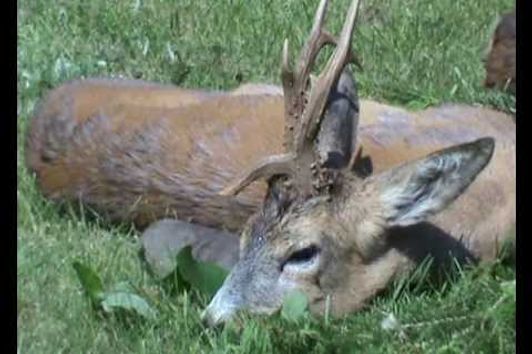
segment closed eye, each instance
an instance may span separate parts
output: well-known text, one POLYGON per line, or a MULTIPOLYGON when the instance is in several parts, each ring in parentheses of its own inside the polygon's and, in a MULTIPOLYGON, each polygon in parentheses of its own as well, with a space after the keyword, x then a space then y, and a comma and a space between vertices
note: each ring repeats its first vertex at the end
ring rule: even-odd
POLYGON ((317 245, 312 245, 301 249, 300 249, 292 253, 284 263, 282 264, 281 269, 283 269, 285 265, 290 264, 298 264, 308 262, 315 258, 319 254, 319 249, 317 245))

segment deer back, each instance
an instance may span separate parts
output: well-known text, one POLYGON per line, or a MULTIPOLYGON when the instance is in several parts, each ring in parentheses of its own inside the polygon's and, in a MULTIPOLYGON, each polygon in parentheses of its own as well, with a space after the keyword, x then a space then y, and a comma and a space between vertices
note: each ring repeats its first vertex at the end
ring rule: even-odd
POLYGON ((38 185, 45 195, 55 200, 73 200, 78 198, 117 221, 133 221, 142 226, 163 216, 171 216, 236 231, 259 202, 262 188, 251 189, 237 198, 223 198, 216 196, 220 188, 261 154, 275 151, 280 148, 282 101, 278 87, 264 84, 246 84, 231 92, 211 92, 184 89, 134 80, 116 80, 90 79, 65 84, 50 92, 37 108, 28 130, 26 145, 26 162, 30 170, 36 174, 38 185))
MULTIPOLYGON (((277 86, 247 84, 232 92, 212 92, 189 90, 137 81, 107 80, 86 80, 64 85, 50 93, 37 110, 28 132, 27 161, 45 195, 57 200, 81 198, 98 210, 109 213, 114 219, 145 224, 165 216, 171 216, 236 231, 260 203, 265 191, 265 183, 257 183, 233 199, 216 195, 235 176, 261 158, 282 151, 283 98, 277 86)), ((492 220, 493 225, 502 225, 496 218, 485 218, 481 208, 473 208, 479 215, 472 219, 460 211, 472 203, 487 205, 483 200, 494 200, 494 196, 507 196, 509 201, 515 193, 513 182, 515 167, 515 125, 507 115, 485 108, 451 105, 414 112, 368 100, 362 100, 359 135, 365 161, 371 162, 368 173, 381 171, 407 160, 418 158, 436 149, 488 135, 496 138, 497 146, 493 160, 484 175, 495 188, 484 188, 483 178, 472 187, 471 198, 466 194, 445 215, 464 215, 463 228, 472 230, 479 220, 492 220)), ((361 169, 368 169, 367 162, 361 169)))

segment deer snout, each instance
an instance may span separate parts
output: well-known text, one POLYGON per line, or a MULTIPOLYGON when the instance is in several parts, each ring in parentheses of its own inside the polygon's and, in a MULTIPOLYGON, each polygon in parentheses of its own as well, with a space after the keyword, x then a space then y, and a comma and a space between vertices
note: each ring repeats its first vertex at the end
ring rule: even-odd
POLYGON ((222 324, 231 319, 239 309, 241 301, 239 301, 239 297, 231 291, 228 291, 226 286, 222 286, 218 291, 205 310, 201 313, 201 320, 203 324, 209 327, 214 327, 222 324))
POLYGON ((214 327, 221 325, 224 321, 218 316, 216 316, 215 312, 207 308, 202 312, 201 316, 201 320, 204 326, 213 328, 214 327))
POLYGON ((495 87, 496 83, 494 80, 486 78, 484 82, 484 87, 487 88, 491 89, 495 87))

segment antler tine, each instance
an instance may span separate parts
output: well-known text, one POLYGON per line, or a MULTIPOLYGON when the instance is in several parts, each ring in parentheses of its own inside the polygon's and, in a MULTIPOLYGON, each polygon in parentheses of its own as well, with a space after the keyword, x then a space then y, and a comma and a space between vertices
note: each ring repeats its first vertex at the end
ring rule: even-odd
POLYGON ((282 65, 282 71, 281 76, 284 95, 285 117, 284 144, 285 149, 291 150, 293 148, 294 136, 294 129, 297 124, 297 119, 300 118, 306 104, 304 95, 307 85, 309 73, 319 50, 326 44, 334 44, 335 40, 333 36, 322 30, 329 0, 321 0, 316 11, 312 28, 305 44, 299 56, 295 73, 289 62, 288 45, 288 40, 285 39, 283 48, 282 65))
POLYGON ((284 133, 284 148, 290 150, 293 144, 293 133, 292 131, 296 124, 298 100, 295 94, 294 86, 295 76, 290 64, 288 44, 288 39, 285 39, 283 47, 282 58, 282 65, 281 78, 284 96, 284 118, 285 122, 284 133))
POLYGON ((315 86, 311 88, 309 101, 303 115, 301 122, 301 127, 296 138, 296 153, 301 151, 306 143, 311 143, 320 125, 322 117, 322 113, 327 101, 328 95, 332 86, 340 76, 343 69, 348 62, 354 58, 351 53, 351 38, 354 28, 357 12, 359 5, 359 0, 354 0, 351 4, 335 51, 333 55, 329 60, 323 72, 318 76, 315 86))
MULTIPOLYGON (((337 45, 337 40, 333 35, 323 28, 329 0, 321 0, 315 15, 314 22, 308 39, 300 55, 299 60, 297 75, 303 81, 308 75, 319 51, 327 44, 337 45)), ((353 53, 350 53, 349 61, 361 68, 361 62, 357 56, 353 53)))
POLYGON ((218 194, 225 196, 235 195, 255 180, 265 176, 269 177, 275 175, 289 175, 293 173, 293 163, 296 157, 291 153, 270 156, 264 159, 252 168, 244 173, 241 178, 223 190, 218 194))
MULTIPOLYGON (((335 44, 335 39, 330 33, 322 29, 324 22, 329 0, 321 0, 316 12, 313 25, 307 41, 300 55, 298 65, 296 79, 303 81, 307 78, 310 72, 311 68, 318 53, 325 44, 335 44)), ((305 82, 300 82, 301 89, 304 89, 305 82)))
POLYGON ((290 64, 288 43, 288 39, 285 39, 284 44, 283 42, 282 63, 282 72, 281 76, 284 88, 285 84, 291 84, 294 75, 290 64))
POLYGON ((313 36, 320 31, 322 27, 324 22, 328 4, 329 0, 321 0, 316 11, 314 19, 313 26, 311 32, 311 36, 313 36))

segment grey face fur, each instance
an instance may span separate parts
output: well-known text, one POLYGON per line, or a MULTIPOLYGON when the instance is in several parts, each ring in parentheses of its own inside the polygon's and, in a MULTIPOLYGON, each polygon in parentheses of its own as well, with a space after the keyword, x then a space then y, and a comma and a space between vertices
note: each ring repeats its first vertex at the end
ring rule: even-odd
MULTIPOLYGON (((277 192, 271 192, 261 212, 250 221, 241 238, 241 256, 220 290, 213 299, 208 309, 205 314, 205 320, 210 324, 215 324, 229 319, 237 310, 248 309, 255 313, 271 313, 279 308, 285 295, 291 290, 299 288, 298 283, 305 278, 308 284, 316 283, 315 289, 308 285, 305 290, 308 296, 322 296, 318 283, 318 274, 323 259, 326 255, 327 251, 320 233, 305 229, 304 223, 314 219, 312 215, 320 211, 326 204, 322 204, 320 197, 304 202, 294 202, 283 200, 277 192)), ((319 299, 313 297, 314 302, 319 299)))

